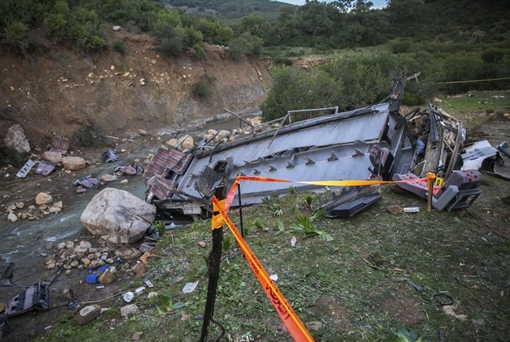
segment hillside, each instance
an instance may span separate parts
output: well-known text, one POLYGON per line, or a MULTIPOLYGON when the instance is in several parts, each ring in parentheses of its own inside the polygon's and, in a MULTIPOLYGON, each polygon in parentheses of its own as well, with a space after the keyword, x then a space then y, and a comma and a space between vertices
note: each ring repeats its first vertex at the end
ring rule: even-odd
POLYGON ((107 34, 107 44, 109 48, 99 54, 80 57, 73 51, 49 44, 47 51, 38 50, 28 54, 26 59, 13 54, 0 46, 0 69, 1 73, 0 92, 0 136, 4 136, 7 129, 15 123, 20 123, 32 144, 40 145, 49 141, 52 134, 71 138, 74 132, 84 125, 108 135, 125 136, 138 129, 152 131, 163 128, 181 130, 196 120, 211 117, 225 112, 224 107, 237 112, 258 110, 258 106, 265 97, 265 84, 270 79, 267 71, 258 59, 245 58, 233 62, 224 48, 214 45, 206 45, 206 57, 201 60, 187 54, 171 60, 158 55, 155 50, 156 41, 147 34, 132 34, 122 30, 117 32, 110 29, 107 34), (191 88, 196 82, 205 82, 211 94, 205 101, 193 98, 191 88), (124 57, 111 49, 112 42, 121 40, 126 45, 127 53, 124 57))

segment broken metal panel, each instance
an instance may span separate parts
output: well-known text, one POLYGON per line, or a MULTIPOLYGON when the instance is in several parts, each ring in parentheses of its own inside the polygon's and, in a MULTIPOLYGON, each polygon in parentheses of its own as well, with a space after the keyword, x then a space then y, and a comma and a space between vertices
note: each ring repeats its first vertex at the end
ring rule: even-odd
POLYGON ((50 148, 50 152, 58 152, 64 155, 66 155, 69 148, 69 139, 58 136, 55 136, 52 141, 50 148))
MULTIPOLYGON (((323 146, 358 141, 378 140, 381 135, 389 114, 387 104, 381 104, 366 109, 336 114, 324 117, 316 118, 309 121, 300 121, 281 128, 268 149, 269 142, 276 131, 263 132, 251 137, 240 139, 234 142, 215 147, 211 162, 219 160, 229 153, 224 150, 233 150, 241 147, 243 151, 242 158, 239 152, 235 152, 234 163, 238 163, 236 156, 243 161, 251 161, 290 149, 303 148, 311 146, 323 146)), ((198 159, 210 156, 210 151, 195 154, 198 159)))
POLYGON ((32 168, 35 164, 35 163, 33 160, 29 159, 18 172, 16 175, 19 178, 25 178, 28 173, 32 168))

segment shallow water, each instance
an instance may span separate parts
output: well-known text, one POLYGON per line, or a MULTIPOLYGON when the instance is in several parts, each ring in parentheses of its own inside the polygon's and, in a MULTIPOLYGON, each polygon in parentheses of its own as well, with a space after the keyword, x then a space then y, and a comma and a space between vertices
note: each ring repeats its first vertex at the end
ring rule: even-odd
POLYGON ((53 202, 62 201, 64 207, 60 213, 52 214, 35 221, 24 220, 20 219, 14 223, 8 222, 6 213, 0 226, 0 266, 12 262, 16 263, 14 282, 18 279, 25 284, 39 281, 45 272, 45 262, 46 254, 53 254, 58 243, 76 239, 92 239, 90 235, 83 226, 80 220, 81 215, 92 198, 104 188, 109 187, 125 190, 143 200, 146 189, 142 176, 119 176, 117 181, 106 184, 102 187, 89 189, 83 194, 76 194, 73 182, 78 179, 90 175, 99 180, 103 174, 114 174, 113 169, 120 163, 131 163, 138 159, 141 163, 150 153, 154 153, 166 137, 157 138, 153 137, 139 138, 123 142, 117 146, 117 152, 124 148, 126 152, 118 154, 120 158, 119 162, 105 163, 101 160, 101 153, 108 149, 88 151, 86 156, 77 151, 74 155, 81 156, 90 161, 91 165, 84 169, 67 173, 59 168, 47 177, 35 174, 33 168, 25 179, 14 178, 0 180, 0 188, 1 208, 5 213, 7 206, 20 202, 25 204, 24 209, 16 209, 15 213, 27 211, 28 206, 35 205, 35 198, 38 193, 45 192, 53 196, 53 202), (120 184, 121 179, 128 179, 128 184, 120 184), (51 244, 52 248, 46 249, 51 244))

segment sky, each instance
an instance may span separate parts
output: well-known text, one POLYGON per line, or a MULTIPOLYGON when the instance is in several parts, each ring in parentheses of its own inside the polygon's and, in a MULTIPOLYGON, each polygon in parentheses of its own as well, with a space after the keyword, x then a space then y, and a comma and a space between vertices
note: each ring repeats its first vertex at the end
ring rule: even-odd
MULTIPOLYGON (((386 6, 386 0, 369 0, 374 4, 373 8, 382 8, 386 6)), ((278 0, 279 2, 283 2, 296 5, 303 5, 305 4, 305 0, 278 0)), ((320 2, 326 1, 324 2, 329 2, 331 1, 324 0, 320 0, 320 2)))

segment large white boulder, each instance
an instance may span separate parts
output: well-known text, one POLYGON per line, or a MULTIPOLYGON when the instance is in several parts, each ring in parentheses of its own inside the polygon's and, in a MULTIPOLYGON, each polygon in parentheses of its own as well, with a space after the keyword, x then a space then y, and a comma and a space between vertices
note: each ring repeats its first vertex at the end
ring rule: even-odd
POLYGON ((141 239, 155 218, 156 212, 156 207, 142 200, 126 191, 112 188, 106 188, 93 197, 80 217, 80 219, 83 225, 94 235, 98 235, 110 243, 119 244, 134 243, 141 239))

